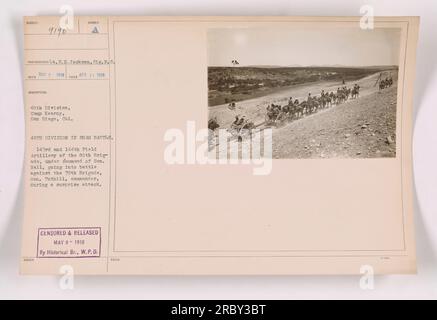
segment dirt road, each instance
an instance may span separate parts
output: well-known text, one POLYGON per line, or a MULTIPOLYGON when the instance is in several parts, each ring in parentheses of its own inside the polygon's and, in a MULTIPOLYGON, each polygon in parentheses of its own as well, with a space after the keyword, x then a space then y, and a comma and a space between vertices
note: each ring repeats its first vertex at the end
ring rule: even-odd
MULTIPOLYGON (((369 158, 396 157, 396 118, 397 80, 390 88, 380 91, 375 83, 380 73, 356 81, 361 87, 359 98, 347 102, 316 113, 301 119, 290 122, 280 128, 273 128, 273 158, 369 158)), ((236 114, 244 115, 256 124, 264 121, 265 115, 265 107, 271 103, 285 103, 290 96, 301 100, 310 92, 314 95, 319 94, 322 89, 335 92, 340 83, 319 83, 309 86, 303 86, 259 98, 238 102, 236 111, 231 111, 224 105, 210 108, 210 117, 216 116, 221 128, 229 127, 236 114)), ((354 83, 346 83, 349 88, 354 83)), ((397 79, 397 73, 392 78, 397 79)))
MULTIPOLYGON (((238 102, 235 110, 229 110, 227 104, 209 107, 209 118, 216 117, 221 128, 229 128, 237 115, 244 116, 257 124, 264 121, 266 112, 267 105, 272 103, 285 105, 290 97, 302 101, 307 98, 309 92, 314 96, 320 94, 323 89, 327 92, 332 91, 336 92, 338 87, 342 85, 340 82, 318 82, 318 83, 299 85, 289 89, 272 94, 257 98, 238 102)), ((378 78, 380 73, 376 73, 369 76, 353 82, 346 82, 347 87, 351 87, 356 83, 360 85, 360 98, 379 90, 375 83, 378 78)), ((397 72, 393 72, 393 78, 397 79, 397 72)))
POLYGON ((335 107, 293 122, 281 128, 274 130, 273 135, 273 158, 365 158, 396 157, 396 109, 397 87, 393 86, 382 91, 369 94, 359 99, 350 101, 335 107))

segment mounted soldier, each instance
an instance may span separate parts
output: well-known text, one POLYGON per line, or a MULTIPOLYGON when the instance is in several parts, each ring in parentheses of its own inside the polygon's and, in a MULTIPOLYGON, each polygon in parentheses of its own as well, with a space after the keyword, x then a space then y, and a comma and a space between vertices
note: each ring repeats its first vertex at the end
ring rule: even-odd
POLYGON ((215 117, 210 119, 209 118, 208 125, 208 129, 213 131, 220 127, 219 123, 218 125, 217 117, 215 117))

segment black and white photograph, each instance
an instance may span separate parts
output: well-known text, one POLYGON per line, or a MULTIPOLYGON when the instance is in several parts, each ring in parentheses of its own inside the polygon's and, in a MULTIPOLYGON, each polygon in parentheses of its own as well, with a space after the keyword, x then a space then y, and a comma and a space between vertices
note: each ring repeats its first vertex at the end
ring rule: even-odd
POLYGON ((209 29, 208 37, 208 128, 216 132, 224 128, 240 140, 248 139, 249 135, 242 133, 255 129, 271 128, 273 137, 272 148, 272 157, 276 159, 371 158, 396 158, 396 119, 401 30, 394 28, 378 28, 363 31, 357 23, 357 27, 307 28, 275 28, 269 27, 209 29))

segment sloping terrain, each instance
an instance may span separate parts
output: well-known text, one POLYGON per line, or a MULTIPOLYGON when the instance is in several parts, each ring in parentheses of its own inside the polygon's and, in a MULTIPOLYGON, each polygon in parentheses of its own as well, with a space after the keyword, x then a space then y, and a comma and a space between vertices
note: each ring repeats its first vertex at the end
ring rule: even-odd
MULTIPOLYGON (((289 98, 298 99, 302 101, 307 98, 309 92, 314 96, 319 95, 323 89, 327 92, 332 91, 336 92, 337 88, 342 85, 339 81, 323 81, 322 82, 302 84, 267 95, 260 97, 243 101, 237 102, 235 110, 229 110, 227 104, 211 107, 209 107, 209 118, 216 118, 221 128, 229 128, 237 115, 244 116, 257 124, 265 120, 266 109, 267 105, 273 103, 282 105, 286 104, 289 98)), ((371 93, 377 92, 378 88, 375 84, 379 77, 380 73, 376 73, 359 80, 351 82, 346 82, 347 87, 351 87, 356 83, 360 85, 360 98, 371 93)), ((397 72, 393 72, 393 78, 397 80, 397 72)))
POLYGON ((288 124, 273 131, 273 158, 359 158, 396 157, 396 117, 397 85, 393 86, 380 92, 376 91, 365 96, 334 107, 288 124))

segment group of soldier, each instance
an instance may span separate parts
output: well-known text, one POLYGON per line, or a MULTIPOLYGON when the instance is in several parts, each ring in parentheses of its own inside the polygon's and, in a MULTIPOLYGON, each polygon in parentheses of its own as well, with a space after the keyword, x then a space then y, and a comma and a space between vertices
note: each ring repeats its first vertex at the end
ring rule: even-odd
POLYGON ((359 97, 360 86, 356 83, 351 89, 346 86, 338 87, 337 92, 332 91, 330 92, 326 92, 322 89, 320 96, 312 96, 310 92, 306 99, 300 102, 298 98, 294 100, 290 97, 287 104, 283 106, 273 103, 268 105, 266 109, 266 122, 271 124, 287 120, 295 120, 323 109, 346 102, 350 98, 354 99, 359 97))
POLYGON ((393 81, 392 77, 389 77, 385 78, 386 79, 380 81, 379 86, 379 90, 383 90, 384 89, 392 86, 393 85, 393 81))
MULTIPOLYGON (((283 105, 272 103, 266 107, 266 113, 265 122, 267 125, 276 124, 289 120, 296 120, 326 108, 343 103, 350 99, 355 99, 359 97, 360 87, 358 84, 354 84, 354 86, 349 88, 344 85, 338 88, 336 92, 334 91, 326 92, 323 89, 320 94, 315 96, 309 93, 306 99, 300 100, 290 97, 287 104, 283 105)), ((247 127, 249 128, 254 126, 254 124, 243 116, 236 115, 234 120, 231 125, 231 129, 239 129, 247 127)), ((214 130, 220 127, 216 118, 211 118, 208 123, 208 128, 214 130)), ((228 107, 231 110, 235 110, 236 106, 235 102, 231 102, 228 107)), ((381 81, 388 84, 389 79, 381 81)))

